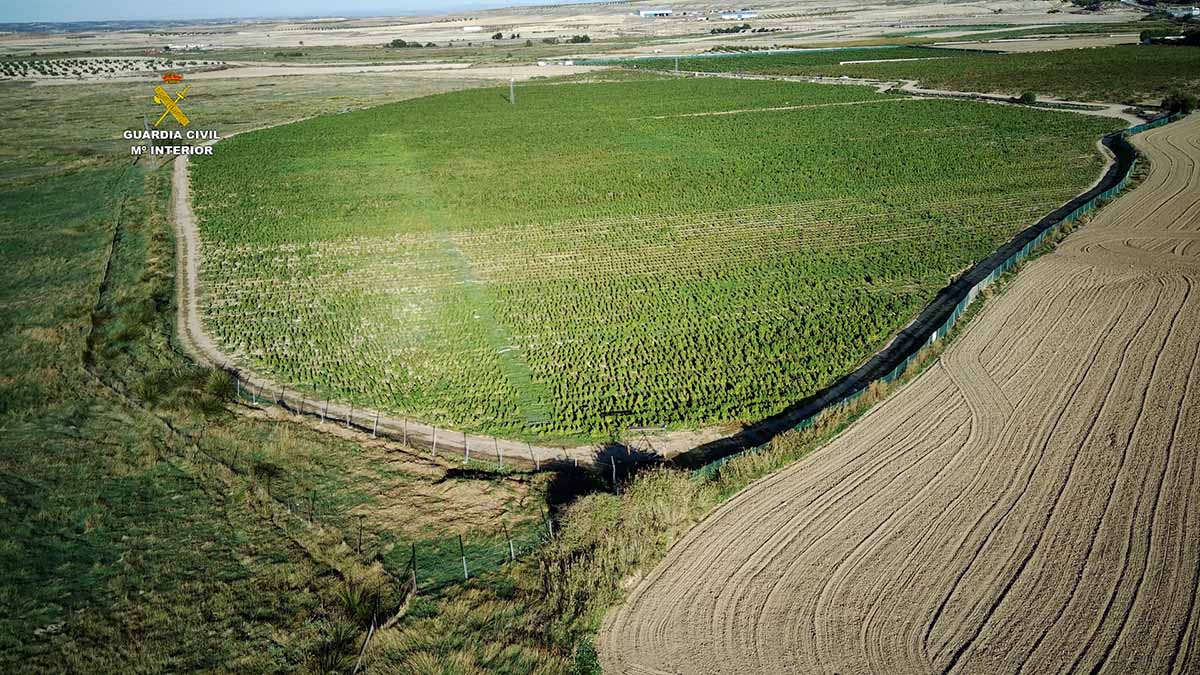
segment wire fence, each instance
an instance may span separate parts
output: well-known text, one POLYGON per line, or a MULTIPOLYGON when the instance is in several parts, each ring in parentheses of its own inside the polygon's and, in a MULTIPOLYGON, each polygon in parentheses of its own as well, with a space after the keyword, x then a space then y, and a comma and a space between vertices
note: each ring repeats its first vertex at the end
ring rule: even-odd
POLYGON ((394 546, 383 561, 388 568, 414 572, 417 592, 433 592, 478 576, 499 570, 533 551, 548 539, 550 529, 547 524, 541 527, 526 527, 519 531, 512 531, 507 525, 492 531, 476 531, 468 534, 454 535, 411 542, 408 547, 394 546))
MULTIPOLYGON (((1059 218, 1042 222, 1043 229, 1012 254, 995 264, 987 275, 968 290, 943 323, 930 330, 926 338, 890 371, 832 402, 795 424, 791 429, 800 430, 811 428, 822 416, 854 406, 859 399, 879 383, 890 384, 901 378, 911 365, 930 347, 950 333, 959 319, 980 293, 1028 257, 1049 238, 1054 236, 1066 226, 1089 214, 1121 192, 1128 184, 1137 166, 1136 152, 1126 138, 1181 119, 1185 114, 1178 113, 1129 128, 1116 136, 1113 142, 1124 145, 1124 150, 1133 153, 1134 158, 1116 182, 1106 189, 1096 194, 1059 218)), ((759 452, 771 446, 767 442, 718 459, 696 469, 695 476, 702 478, 713 478, 726 463, 738 457, 759 452)))
MULTIPOLYGON (((543 509, 539 518, 509 514, 496 519, 493 524, 443 536, 398 538, 375 526, 365 527, 367 516, 360 509, 331 503, 329 496, 310 489, 299 490, 294 486, 279 485, 277 480, 276 485, 265 484, 268 497, 285 507, 289 518, 309 526, 327 527, 339 532, 346 544, 364 560, 377 559, 391 575, 398 579, 413 579, 415 592, 432 592, 501 569, 533 551, 554 536, 554 527, 549 512, 543 509)), ((223 458, 234 472, 254 471, 249 462, 223 458)))
POLYGON ((501 472, 554 470, 593 462, 598 446, 550 447, 427 425, 415 420, 385 416, 379 411, 309 395, 301 390, 270 384, 228 362, 220 367, 233 378, 236 401, 260 409, 272 407, 316 421, 319 426, 357 431, 377 439, 396 442, 416 450, 426 451, 431 459, 439 459, 459 465, 466 470, 501 472))

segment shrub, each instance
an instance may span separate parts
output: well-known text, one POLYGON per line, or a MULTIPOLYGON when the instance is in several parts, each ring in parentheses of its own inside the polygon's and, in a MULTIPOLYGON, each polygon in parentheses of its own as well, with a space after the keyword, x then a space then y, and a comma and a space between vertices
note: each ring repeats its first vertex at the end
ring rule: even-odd
POLYGON ((1172 113, 1183 113, 1187 114, 1193 112, 1197 106, 1197 96, 1176 91, 1165 97, 1162 102, 1162 107, 1172 113))

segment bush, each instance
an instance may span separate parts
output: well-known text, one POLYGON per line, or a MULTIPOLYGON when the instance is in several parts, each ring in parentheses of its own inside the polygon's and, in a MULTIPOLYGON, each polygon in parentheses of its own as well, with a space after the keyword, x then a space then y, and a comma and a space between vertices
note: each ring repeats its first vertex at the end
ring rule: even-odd
POLYGON ((1019 96, 1018 101, 1023 104, 1030 105, 1037 103, 1037 96, 1035 92, 1029 91, 1025 91, 1019 96))
POLYGON ((585 639, 581 641, 576 650, 574 663, 571 670, 571 675, 601 675, 602 671, 597 652, 591 639, 585 639))
POLYGON ((1163 98, 1162 107, 1169 112, 1189 114, 1197 108, 1197 97, 1192 94, 1188 94, 1176 91, 1163 98))

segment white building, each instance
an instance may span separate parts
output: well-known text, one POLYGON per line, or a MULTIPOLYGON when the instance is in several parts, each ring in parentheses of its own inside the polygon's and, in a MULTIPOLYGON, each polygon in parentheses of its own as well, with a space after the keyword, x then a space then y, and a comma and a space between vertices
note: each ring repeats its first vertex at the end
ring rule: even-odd
POLYGON ((720 17, 723 20, 742 20, 755 18, 758 16, 758 12, 749 11, 740 11, 736 12, 726 12, 721 14, 720 17))
POLYGON ((664 17, 672 16, 673 12, 671 9, 643 9, 638 11, 638 16, 643 18, 664 17))
POLYGON ((1176 18, 1196 17, 1200 17, 1200 8, 1194 6, 1192 7, 1169 7, 1165 9, 1170 15, 1176 18))

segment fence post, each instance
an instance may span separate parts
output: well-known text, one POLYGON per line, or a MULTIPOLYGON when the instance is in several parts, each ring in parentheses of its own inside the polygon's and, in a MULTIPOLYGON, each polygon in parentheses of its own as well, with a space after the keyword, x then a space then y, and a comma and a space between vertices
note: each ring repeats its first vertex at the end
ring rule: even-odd
POLYGON ((619 487, 617 481, 617 475, 615 463, 615 457, 610 456, 610 460, 612 469, 612 477, 614 492, 614 494, 619 494, 619 487))
POLYGON ((325 422, 328 410, 328 400, 325 400, 323 408, 321 414, 321 425, 325 422))
POLYGON ((235 380, 236 394, 239 401, 241 397, 241 386, 239 374, 235 373, 234 378, 235 380))
POLYGON ((552 521, 547 510, 542 509, 543 516, 546 523, 549 537, 553 539, 553 528, 552 521))
POLYGON ((468 440, 466 432, 463 432, 463 439, 464 449, 463 464, 466 465, 469 461, 469 447, 468 440))
POLYGON ((503 457, 502 452, 498 444, 498 440, 494 435, 493 439, 498 461, 499 470, 503 470, 504 467, 503 462, 503 457))
POLYGON ((304 407, 306 400, 306 396, 302 391, 302 393, 298 409, 298 414, 303 415, 304 413, 304 407))
POLYGON ((351 403, 349 408, 347 412, 346 420, 345 424, 347 429, 351 429, 351 419, 353 408, 353 404, 351 403))
POLYGON ((361 555, 362 551, 362 539, 363 523, 364 515, 360 514, 358 517, 359 521, 358 526, 357 549, 358 554, 361 555))
POLYGON ((462 559, 463 570, 464 576, 464 580, 469 579, 469 575, 465 553, 465 548, 463 542, 462 535, 458 534, 458 539, 460 546, 460 552, 462 559))
POLYGON ((403 445, 408 446, 408 421, 406 416, 403 421, 403 445))
POLYGON ((529 451, 530 456, 535 466, 535 470, 540 470, 540 462, 537 457, 534 453, 532 449, 531 444, 527 442, 527 447, 529 451))
POLYGON ((431 453, 431 457, 436 457, 437 443, 437 428, 435 425, 433 428, 433 436, 431 453))
POLYGON ((414 540, 411 545, 411 558, 410 565, 413 576, 414 594, 417 586, 417 578, 416 574, 417 566, 416 545, 414 540))
POLYGON ((508 542, 509 551, 510 555, 510 561, 515 562, 515 550, 514 545, 506 524, 502 522, 502 526, 504 529, 505 536, 508 542))
POLYGON ((257 406, 257 393, 254 389, 252 383, 250 386, 252 397, 252 403, 257 406))
POLYGON ((375 418, 372 431, 372 439, 377 438, 377 433, 379 418, 379 412, 377 411, 375 415, 375 418))

